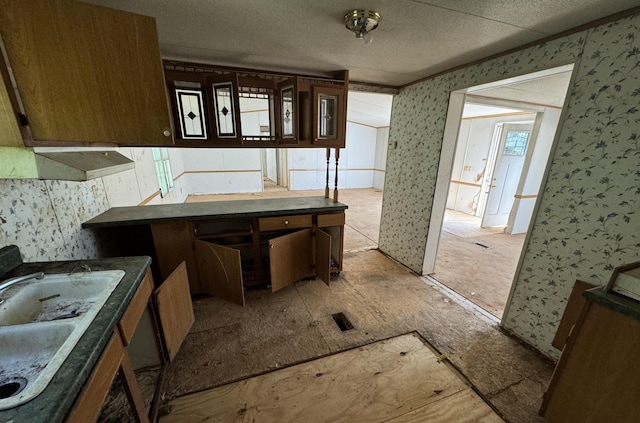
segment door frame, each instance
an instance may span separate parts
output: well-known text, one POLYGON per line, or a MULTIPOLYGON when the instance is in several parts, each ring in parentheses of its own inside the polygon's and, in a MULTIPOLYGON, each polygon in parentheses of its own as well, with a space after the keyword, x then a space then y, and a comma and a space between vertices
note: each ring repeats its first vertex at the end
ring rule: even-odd
MULTIPOLYGON (((575 78, 575 65, 571 63, 546 70, 525 75, 453 91, 450 94, 448 110, 444 131, 440 157, 434 193, 421 274, 425 276, 434 272, 439 242, 445 214, 447 198, 463 110, 467 97, 473 98, 473 103, 478 103, 480 99, 470 93, 480 88, 498 87, 518 80, 525 81, 571 70, 572 74, 569 84, 570 87, 575 78)), ((481 100, 491 105, 529 110, 533 113, 543 113, 546 106, 531 104, 522 104, 515 101, 490 98, 485 97, 481 100)), ((550 160, 556 148, 560 131, 556 130, 539 191, 543 190, 549 172, 550 160)), ((525 240, 526 246, 539 205, 540 196, 538 196, 525 240)), ((541 120, 536 117, 534 125, 535 136, 537 137, 541 120)), ((561 115, 566 114, 566 102, 570 95, 566 95, 561 115)), ((518 274, 522 259, 522 251, 516 273, 518 274)), ((528 167, 522 171, 528 171, 528 167)))

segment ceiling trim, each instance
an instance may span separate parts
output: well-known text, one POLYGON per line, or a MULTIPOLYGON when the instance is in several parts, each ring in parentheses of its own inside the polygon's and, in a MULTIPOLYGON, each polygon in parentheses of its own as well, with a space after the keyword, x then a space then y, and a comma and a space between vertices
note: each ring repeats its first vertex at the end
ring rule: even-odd
POLYGON ((367 82, 348 80, 348 90, 351 91, 366 92, 384 94, 389 94, 393 95, 398 94, 400 90, 400 86, 396 86, 367 82))
POLYGON ((560 110, 564 108, 561 106, 552 105, 548 104, 525 101, 517 100, 512 100, 500 97, 487 96, 475 94, 469 94, 465 94, 467 98, 477 99, 492 100, 511 101, 518 104, 522 104, 549 108, 558 109, 560 110))
POLYGON ((522 45, 493 55, 445 70, 403 85, 398 86, 399 90, 437 77, 448 73, 490 60, 496 59, 515 52, 542 44, 598 26, 627 17, 640 14, 640 6, 638 6, 601 18, 597 19, 564 31, 522 45))
POLYGON ((517 111, 519 112, 500 113, 476 116, 462 117, 461 120, 462 120, 484 119, 488 118, 505 117, 509 116, 528 115, 534 114, 536 112, 528 111, 517 111))

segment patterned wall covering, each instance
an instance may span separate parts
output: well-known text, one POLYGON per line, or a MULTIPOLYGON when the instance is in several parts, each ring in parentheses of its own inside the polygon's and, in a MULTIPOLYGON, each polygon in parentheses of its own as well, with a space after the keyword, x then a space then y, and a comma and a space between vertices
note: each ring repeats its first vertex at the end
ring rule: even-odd
POLYGON ((81 223, 109 209, 105 191, 101 179, 86 182, 46 181, 31 179, 0 179, 0 246, 15 245, 19 247, 25 262, 40 261, 52 261, 103 257, 109 247, 104 241, 98 242, 92 231, 80 227, 81 223))
POLYGON ((547 355, 557 358, 558 352, 550 345, 575 279, 605 284, 614 266, 640 259, 640 193, 640 143, 639 139, 640 103, 640 15, 624 19, 447 74, 404 89, 395 99, 391 124, 390 143, 398 142, 398 148, 389 150, 379 247, 415 271, 421 272, 449 91, 575 62, 575 81, 570 88, 567 110, 561 119, 558 140, 532 231, 502 324, 506 328, 547 355))

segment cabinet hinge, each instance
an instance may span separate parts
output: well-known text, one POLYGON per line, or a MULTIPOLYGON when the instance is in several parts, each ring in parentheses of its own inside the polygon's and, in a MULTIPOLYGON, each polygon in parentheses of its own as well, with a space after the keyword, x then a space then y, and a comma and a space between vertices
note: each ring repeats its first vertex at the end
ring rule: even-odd
POLYGON ((30 125, 29 124, 28 118, 25 114, 19 113, 18 113, 18 118, 21 125, 25 127, 30 125))

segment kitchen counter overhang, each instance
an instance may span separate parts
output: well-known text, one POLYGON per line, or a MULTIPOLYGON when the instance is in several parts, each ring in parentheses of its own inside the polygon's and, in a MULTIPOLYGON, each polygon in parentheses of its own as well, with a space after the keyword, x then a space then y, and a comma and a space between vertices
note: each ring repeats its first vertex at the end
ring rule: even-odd
POLYGON ((185 220, 200 220, 230 218, 281 216, 314 212, 315 213, 338 211, 348 209, 347 205, 322 197, 295 197, 287 198, 201 202, 124 207, 114 207, 105 212, 82 224, 82 228, 101 228, 158 223, 166 221, 185 220))

